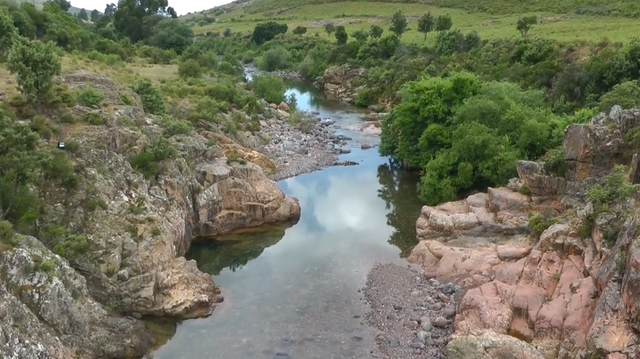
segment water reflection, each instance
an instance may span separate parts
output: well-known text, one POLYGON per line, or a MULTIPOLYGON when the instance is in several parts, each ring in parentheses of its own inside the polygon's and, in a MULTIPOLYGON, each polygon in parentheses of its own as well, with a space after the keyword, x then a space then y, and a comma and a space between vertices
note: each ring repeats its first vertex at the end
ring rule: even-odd
POLYGON ((388 163, 379 167, 377 175, 381 187, 378 191, 378 196, 385 201, 388 212, 386 216, 387 220, 387 224, 395 229, 389 240, 389 243, 401 249, 401 257, 407 257, 416 243, 416 237, 415 222, 419 215, 421 210, 422 204, 417 198, 417 184, 419 181, 419 174, 415 172, 410 172, 402 170, 397 164, 388 163))
POLYGON ((186 321, 179 326, 176 335, 153 356, 157 359, 204 358, 244 359, 249 358, 273 358, 277 352, 286 353, 293 358, 368 358, 374 345, 374 333, 357 318, 368 310, 358 290, 363 286, 368 271, 375 262, 395 262, 403 264, 398 246, 415 240, 415 234, 411 234, 411 240, 400 238, 412 232, 411 228, 399 229, 390 224, 413 225, 414 217, 405 222, 390 220, 389 214, 396 210, 399 218, 410 206, 406 206, 410 185, 385 167, 386 160, 372 151, 355 150, 344 158, 361 161, 360 165, 351 167, 335 167, 282 181, 278 184, 287 194, 300 198, 302 209, 300 221, 294 226, 247 234, 242 240, 215 244, 210 242, 194 246, 190 255, 197 260, 200 268, 214 274, 214 280, 222 288, 225 301, 209 318, 186 321))
POLYGON ((275 244, 283 238, 285 234, 285 230, 293 225, 293 223, 280 223, 276 224, 242 230, 214 239, 203 238, 195 242, 187 255, 187 259, 195 259, 201 271, 214 275, 218 275, 223 269, 227 268, 234 272, 246 265, 249 261, 258 257, 267 248, 275 244))

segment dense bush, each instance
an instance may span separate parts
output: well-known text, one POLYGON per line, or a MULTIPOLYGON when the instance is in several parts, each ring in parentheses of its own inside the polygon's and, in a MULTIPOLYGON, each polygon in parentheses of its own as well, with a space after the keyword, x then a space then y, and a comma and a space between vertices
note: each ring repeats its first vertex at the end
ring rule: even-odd
POLYGON ((256 94, 258 96, 269 102, 278 104, 284 101, 284 97, 285 87, 283 80, 279 78, 269 75, 262 76, 255 76, 252 81, 251 87, 256 94))

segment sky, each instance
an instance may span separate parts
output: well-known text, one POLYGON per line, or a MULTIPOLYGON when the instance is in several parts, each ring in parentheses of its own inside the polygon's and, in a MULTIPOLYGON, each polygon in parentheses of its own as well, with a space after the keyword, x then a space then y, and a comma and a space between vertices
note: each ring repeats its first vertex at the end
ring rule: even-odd
MULTIPOLYGON (((169 6, 173 7, 179 16, 187 14, 189 12, 194 12, 209 9, 218 6, 230 3, 233 0, 169 0, 169 6)), ((106 0, 71 0, 71 5, 78 8, 84 8, 88 10, 91 10, 95 9, 103 13, 107 3, 115 3, 117 6, 118 0, 114 0, 110 1, 106 0)))

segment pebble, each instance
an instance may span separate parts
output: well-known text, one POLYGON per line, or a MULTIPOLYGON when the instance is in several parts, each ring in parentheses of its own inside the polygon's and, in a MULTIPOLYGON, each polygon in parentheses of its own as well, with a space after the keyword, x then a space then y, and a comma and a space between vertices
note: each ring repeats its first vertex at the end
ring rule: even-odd
POLYGON ((418 328, 419 326, 419 324, 415 321, 412 320, 405 322, 405 327, 410 328, 408 329, 414 330, 418 328))
POLYGON ((438 293, 438 298, 443 302, 447 303, 451 300, 450 299, 448 296, 443 293, 438 293))
POLYGON ((443 293, 447 295, 451 295, 454 294, 456 290, 455 289, 454 285, 452 283, 448 283, 444 285, 443 286, 441 290, 442 292, 443 293))
POLYGON ((448 325, 448 321, 443 317, 437 317, 433 323, 433 325, 437 327, 442 328, 446 327, 448 325))
POLYGON ((444 311, 444 315, 445 317, 450 319, 456 316, 456 310, 455 306, 451 305, 449 305, 445 307, 444 311))

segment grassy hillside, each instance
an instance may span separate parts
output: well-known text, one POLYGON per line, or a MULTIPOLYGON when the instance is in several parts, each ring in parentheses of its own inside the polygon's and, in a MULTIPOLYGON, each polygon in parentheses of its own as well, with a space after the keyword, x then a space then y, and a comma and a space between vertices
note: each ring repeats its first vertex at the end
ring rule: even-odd
POLYGON ((273 20, 287 23, 290 29, 300 26, 306 26, 311 34, 318 33, 325 36, 322 26, 327 22, 344 25, 349 33, 376 24, 388 29, 388 17, 399 8, 410 18, 409 30, 403 38, 403 42, 422 42, 423 36, 416 31, 418 17, 428 11, 435 15, 448 13, 453 17, 454 27, 464 32, 475 30, 485 39, 520 36, 515 27, 518 19, 525 15, 535 15, 542 21, 532 29, 532 35, 563 41, 583 40, 597 42, 606 37, 613 41, 626 41, 637 35, 640 29, 640 22, 633 18, 640 14, 640 2, 629 0, 606 1, 602 0, 537 0, 531 1, 509 0, 427 0, 420 2, 305 0, 255 0, 251 2, 238 2, 219 8, 186 17, 196 33, 221 32, 230 27, 234 31, 250 32, 258 21, 273 20), (203 21, 206 15, 209 21, 203 21))
MULTIPOLYGON (((41 9, 43 4, 47 1, 45 0, 9 0, 6 2, 18 4, 25 3, 30 3, 36 6, 36 8, 41 9)), ((71 6, 68 11, 69 13, 76 14, 80 13, 81 9, 73 6, 71 6)), ((84 9, 89 13, 94 9, 84 9)), ((104 9, 99 9, 97 10, 101 11, 104 9)))

